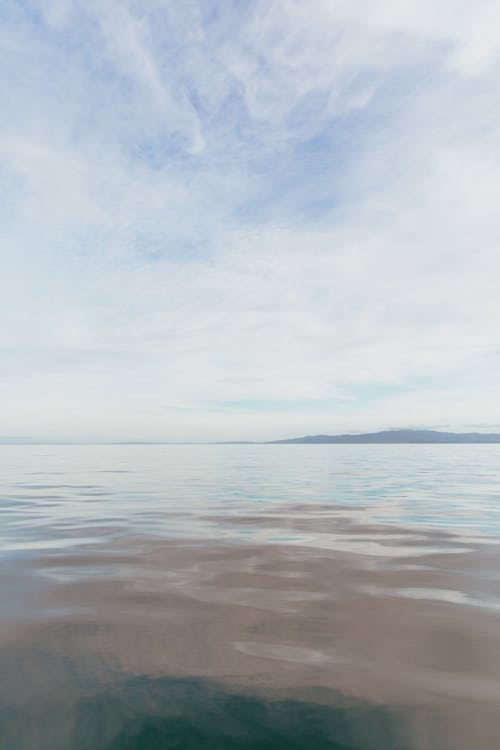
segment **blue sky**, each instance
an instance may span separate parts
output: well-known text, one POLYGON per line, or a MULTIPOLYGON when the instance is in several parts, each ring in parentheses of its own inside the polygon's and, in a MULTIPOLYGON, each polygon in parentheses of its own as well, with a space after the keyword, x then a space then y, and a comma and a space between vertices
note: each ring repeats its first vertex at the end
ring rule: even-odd
POLYGON ((4 0, 0 8, 0 195, 0 313, 0 434, 57 440, 266 439, 307 433, 357 431, 409 425, 449 425, 449 429, 500 423, 500 216, 497 193, 500 182, 500 13, 497 3, 484 0, 310 1, 105 0, 4 0))

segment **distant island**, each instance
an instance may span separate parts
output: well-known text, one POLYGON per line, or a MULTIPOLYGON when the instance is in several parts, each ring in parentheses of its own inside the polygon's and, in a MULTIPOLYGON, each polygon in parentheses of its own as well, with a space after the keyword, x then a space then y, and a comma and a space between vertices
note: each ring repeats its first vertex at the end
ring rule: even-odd
POLYGON ((246 440, 220 441, 148 441, 135 440, 114 442, 104 441, 100 442, 58 441, 37 440, 33 438, 15 437, 6 437, 0 436, 0 445, 99 445, 147 446, 152 445, 268 445, 291 444, 500 444, 500 433, 480 433, 476 432, 462 433, 445 432, 434 430, 406 429, 390 429, 371 433, 330 435, 311 435, 300 437, 267 441, 250 441, 246 440))
POLYGON ((404 443, 408 444, 481 443, 500 443, 500 434, 494 433, 461 433, 443 432, 431 430, 394 429, 381 431, 372 433, 332 435, 317 435, 271 441, 266 444, 399 444, 404 443))

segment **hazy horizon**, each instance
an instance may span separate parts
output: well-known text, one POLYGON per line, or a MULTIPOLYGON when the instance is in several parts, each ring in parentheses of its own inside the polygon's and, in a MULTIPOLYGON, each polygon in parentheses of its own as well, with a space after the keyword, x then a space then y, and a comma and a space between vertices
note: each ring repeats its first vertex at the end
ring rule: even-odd
POLYGON ((275 436, 267 440, 249 440, 243 436, 238 439, 225 441, 209 440, 162 440, 150 441, 123 437, 115 440, 99 441, 90 439, 86 440, 64 440, 36 438, 32 438, 25 436, 6 436, 0 435, 0 445, 125 445, 129 444, 176 445, 215 445, 223 443, 234 444, 243 443, 268 445, 306 437, 335 436, 357 436, 365 434, 423 432, 429 431, 444 434, 467 434, 476 435, 487 434, 500 435, 499 429, 500 425, 492 426, 487 431, 484 425, 472 424, 474 425, 466 425, 460 430, 451 429, 449 425, 429 426, 388 427, 377 430, 355 432, 351 430, 340 433, 331 431, 324 433, 311 432, 303 435, 286 435, 275 436))
POLYGON ((0 150, 1 228, 1 433, 6 436, 61 442, 270 440, 319 433, 358 433, 411 425, 455 431, 494 431, 500 426, 500 294, 499 216, 496 191, 500 175, 499 120, 500 8, 487 0, 477 2, 329 3, 324 0, 239 3, 192 2, 51 0, 6 1, 0 10, 2 113, 0 150))

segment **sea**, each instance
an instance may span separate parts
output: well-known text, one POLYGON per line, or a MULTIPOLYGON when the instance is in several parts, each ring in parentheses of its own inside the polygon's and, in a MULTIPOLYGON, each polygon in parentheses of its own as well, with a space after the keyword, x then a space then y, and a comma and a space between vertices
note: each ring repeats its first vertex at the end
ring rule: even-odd
POLYGON ((327 750, 498 750, 500 746, 500 445, 0 445, 0 750, 327 750))

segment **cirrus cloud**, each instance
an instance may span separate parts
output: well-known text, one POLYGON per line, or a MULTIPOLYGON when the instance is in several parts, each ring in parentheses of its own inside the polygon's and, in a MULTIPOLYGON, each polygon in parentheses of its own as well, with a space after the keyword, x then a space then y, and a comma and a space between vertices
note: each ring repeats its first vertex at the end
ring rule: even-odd
POLYGON ((437 421, 456 426, 497 421, 500 304, 496 287, 500 271, 496 190, 500 176, 497 78, 500 46, 499 12, 493 3, 405 2, 229 2, 225 4, 150 0, 100 3, 69 0, 41 2, 3 4, 0 59, 3 100, 0 151, 2 262, 1 396, 4 432, 62 439, 267 439, 293 433, 355 430, 437 421))

